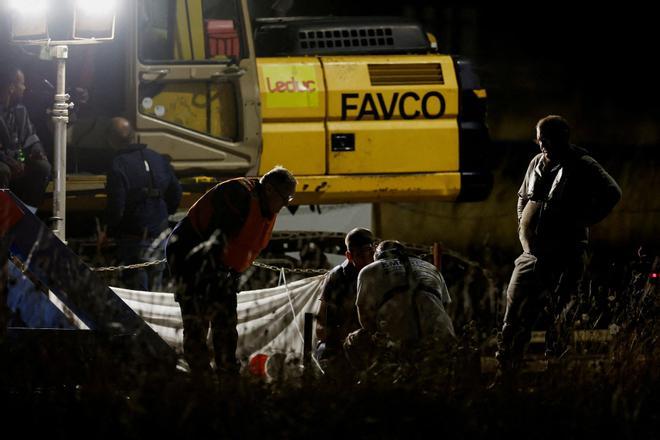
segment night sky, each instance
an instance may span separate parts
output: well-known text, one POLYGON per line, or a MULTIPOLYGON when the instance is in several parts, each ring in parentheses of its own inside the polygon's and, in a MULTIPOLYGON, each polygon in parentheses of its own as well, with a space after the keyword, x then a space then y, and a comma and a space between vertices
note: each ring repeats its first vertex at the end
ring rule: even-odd
POLYGON ((332 2, 295 2, 288 15, 359 15, 406 16, 416 18, 437 37, 440 51, 469 58, 475 63, 489 94, 489 118, 491 133, 498 140, 529 140, 533 133, 533 126, 537 119, 549 113, 560 113, 573 123, 577 139, 588 144, 607 144, 642 145, 657 144, 660 139, 657 123, 660 92, 656 85, 656 71, 653 65, 654 48, 653 14, 641 9, 607 7, 577 9, 569 3, 549 2, 541 7, 490 6, 481 8, 477 2, 438 2, 414 0, 399 3, 364 0, 358 1, 336 0, 332 2))

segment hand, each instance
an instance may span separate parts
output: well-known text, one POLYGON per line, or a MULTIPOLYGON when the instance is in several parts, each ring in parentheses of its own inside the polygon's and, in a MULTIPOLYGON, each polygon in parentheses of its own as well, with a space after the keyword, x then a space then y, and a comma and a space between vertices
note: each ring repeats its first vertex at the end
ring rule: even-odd
POLYGON ((108 244, 107 227, 102 228, 104 229, 98 229, 97 232, 97 244, 96 242, 97 253, 100 253, 102 248, 107 246, 108 244))
POLYGON ((44 153, 39 149, 35 149, 33 150, 32 150, 29 156, 30 161, 33 161, 46 160, 46 157, 44 153))
POLYGON ((75 87, 72 94, 73 94, 73 100, 77 102, 78 105, 84 105, 88 103, 89 99, 89 92, 87 88, 81 87, 75 87))
POLYGON ((6 156, 3 160, 9 167, 11 171, 12 178, 14 178, 20 176, 24 173, 25 168, 24 164, 20 162, 9 156, 6 156))

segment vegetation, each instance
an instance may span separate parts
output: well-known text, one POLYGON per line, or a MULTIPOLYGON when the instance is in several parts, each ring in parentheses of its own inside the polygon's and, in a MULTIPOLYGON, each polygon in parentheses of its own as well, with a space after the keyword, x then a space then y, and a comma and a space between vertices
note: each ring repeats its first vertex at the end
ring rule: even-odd
MULTIPOLYGON (((477 266, 469 264, 470 260, 448 256, 442 262, 456 302, 453 314, 461 335, 460 344, 447 363, 426 365, 383 365, 378 374, 360 376, 359 381, 338 381, 312 374, 290 374, 274 380, 258 379, 246 373, 236 385, 219 385, 217 381, 195 382, 185 372, 162 371, 152 366, 134 366, 128 357, 119 357, 110 340, 102 346, 81 376, 55 374, 61 365, 54 362, 36 373, 27 366, 22 377, 4 370, 2 384, 3 421, 15 433, 55 437, 88 436, 108 438, 132 438, 185 436, 191 438, 418 438, 462 438, 471 437, 506 438, 576 438, 603 436, 618 438, 657 438, 660 391, 658 334, 658 284, 649 274, 658 264, 640 255, 623 264, 604 257, 592 258, 588 288, 581 297, 577 329, 605 329, 613 336, 609 342, 587 342, 575 346, 573 352, 562 362, 539 371, 524 370, 514 388, 488 388, 493 376, 480 367, 492 354, 492 343, 507 277, 506 267, 497 272, 497 258, 475 259, 477 266), (33 375, 47 372, 53 373, 49 382, 33 375), (493 313, 496 317, 484 324, 476 319, 493 313)), ((301 372, 300 365, 288 365, 289 371, 301 372)))

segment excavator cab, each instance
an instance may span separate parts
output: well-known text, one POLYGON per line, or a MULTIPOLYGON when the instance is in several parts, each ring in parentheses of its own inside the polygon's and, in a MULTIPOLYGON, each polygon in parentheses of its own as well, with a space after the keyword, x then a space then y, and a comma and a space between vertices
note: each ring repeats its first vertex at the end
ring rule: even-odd
MULTIPOLYGON (((184 206, 216 181, 240 175, 260 175, 279 163, 294 172, 299 182, 296 204, 436 200, 451 201, 484 199, 493 184, 484 158, 489 146, 486 123, 486 93, 469 63, 451 56, 437 53, 436 46, 416 21, 384 17, 314 17, 251 19, 247 0, 138 0, 125 2, 118 18, 116 43, 89 49, 93 56, 92 96, 103 97, 98 101, 118 103, 104 118, 124 113, 133 121, 139 141, 167 156, 186 187, 196 193, 184 200, 184 206)), ((103 122, 89 130, 82 117, 71 138, 72 148, 81 151, 105 145, 103 122)), ((102 185, 87 191, 102 193, 102 185)))

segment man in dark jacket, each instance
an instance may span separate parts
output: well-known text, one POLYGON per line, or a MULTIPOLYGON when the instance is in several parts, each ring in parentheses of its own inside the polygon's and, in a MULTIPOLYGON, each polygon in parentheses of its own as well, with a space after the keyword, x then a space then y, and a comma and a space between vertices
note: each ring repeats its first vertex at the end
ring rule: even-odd
POLYGON ((520 365, 524 349, 530 339, 532 326, 545 305, 555 320, 546 333, 546 353, 549 358, 558 357, 567 349, 571 328, 570 312, 573 307, 585 266, 585 255, 588 238, 588 227, 604 219, 620 200, 621 190, 612 177, 584 150, 569 143, 569 125, 562 117, 552 115, 541 119, 536 126, 537 142, 541 151, 530 163, 520 190, 517 209, 519 226, 519 236, 523 251, 516 261, 507 292, 507 304, 497 357, 500 365, 499 378, 512 372, 520 365))
POLYGON ((207 345, 207 336, 210 325, 212 333, 216 370, 221 383, 233 380, 240 368, 236 358, 237 339, 237 292, 240 275, 251 265, 268 243, 279 211, 292 201, 297 181, 287 169, 277 166, 260 178, 237 178, 220 183, 208 191, 191 207, 186 216, 175 228, 169 238, 166 250, 168 265, 178 284, 176 299, 180 306, 183 320, 183 335, 184 355, 196 379, 210 374, 210 355, 207 345))
POLYGON ((323 362, 331 375, 336 371, 339 375, 344 367, 343 342, 348 334, 360 328, 356 309, 357 285, 358 274, 362 268, 373 262, 374 248, 374 236, 370 230, 363 228, 354 228, 345 236, 346 252, 346 260, 329 272, 323 284, 316 324, 316 333, 319 343, 317 349, 317 355, 323 362))
POLYGON ((10 188, 34 213, 41 202, 50 176, 51 168, 40 141, 30 120, 26 107, 21 104, 22 97, 26 88, 24 74, 20 69, 6 64, 0 67, 0 188, 10 188))
MULTIPOLYGON (((119 262, 124 265, 160 260, 164 255, 164 244, 166 236, 161 236, 168 228, 168 216, 176 212, 182 196, 182 190, 171 166, 165 157, 141 144, 132 143, 133 131, 129 121, 123 118, 113 118, 110 125, 109 140, 116 152, 107 176, 107 219, 110 234, 117 238, 119 262)), ((162 289, 162 277, 165 265, 159 264, 145 268, 124 270, 121 275, 125 286, 132 289, 157 291, 162 289)))

